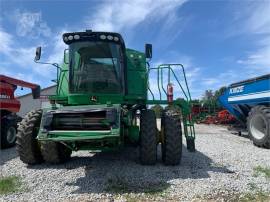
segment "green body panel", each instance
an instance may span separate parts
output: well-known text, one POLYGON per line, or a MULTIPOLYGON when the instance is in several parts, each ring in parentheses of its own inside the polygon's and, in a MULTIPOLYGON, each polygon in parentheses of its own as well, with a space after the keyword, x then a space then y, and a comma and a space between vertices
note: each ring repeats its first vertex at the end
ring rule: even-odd
POLYGON ((146 65, 145 60, 146 62, 145 54, 141 52, 130 49, 126 49, 127 63, 127 94, 128 100, 134 100, 138 99, 145 100, 147 99, 147 76, 146 65))
POLYGON ((118 104, 123 102, 124 96, 117 95, 113 94, 105 94, 107 95, 101 94, 73 94, 68 96, 68 104, 71 105, 92 105, 109 104, 118 104), (94 97, 96 98, 93 98, 94 97))
POLYGON ((75 141, 88 140, 103 139, 118 138, 120 137, 120 133, 118 129, 114 129, 116 130, 106 131, 50 131, 46 136, 46 137, 41 136, 40 135, 39 140, 43 141, 41 140, 43 139, 55 141, 75 141))
MULTIPOLYGON (((68 95, 69 90, 68 85, 69 87, 69 69, 68 64, 63 63, 60 70, 59 68, 58 71, 58 79, 57 77, 58 82, 56 95, 58 96, 62 96, 64 97, 68 95)), ((65 57, 68 57, 68 55, 69 54, 65 53, 65 57)))

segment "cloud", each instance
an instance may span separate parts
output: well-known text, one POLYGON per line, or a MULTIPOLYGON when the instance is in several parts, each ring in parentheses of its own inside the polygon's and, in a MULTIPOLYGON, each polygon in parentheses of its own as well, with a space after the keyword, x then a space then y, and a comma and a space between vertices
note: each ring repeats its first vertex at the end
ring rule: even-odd
POLYGON ((258 49, 253 51, 250 53, 244 58, 238 59, 236 63, 244 65, 248 68, 255 71, 260 74, 264 74, 269 73, 270 65, 270 43, 267 42, 267 38, 263 38, 264 44, 261 40, 261 44, 262 44, 258 49))
POLYGON ((236 62, 239 64, 245 65, 249 70, 253 70, 254 73, 261 74, 269 73, 270 63, 270 36, 269 38, 270 30, 270 1, 261 1, 255 2, 250 4, 248 8, 243 14, 242 18, 240 19, 239 24, 241 23, 244 26, 240 26, 241 34, 251 36, 256 38, 255 45, 256 45, 255 50, 248 52, 245 57, 240 58, 236 62))
POLYGON ((50 28, 45 21, 43 21, 41 12, 31 12, 25 11, 27 12, 21 12, 20 10, 16 10, 12 18, 13 18, 14 22, 16 22, 16 33, 18 36, 25 37, 25 36, 29 37, 29 36, 34 38, 45 37, 49 37, 51 34, 51 30, 50 28))
MULTIPOLYGON (((40 65, 33 62, 34 55, 36 46, 41 45, 43 46, 43 55, 41 60, 47 62, 62 62, 63 56, 63 52, 66 47, 61 38, 61 34, 67 30, 77 30, 79 29, 61 28, 55 33, 55 37, 50 37, 49 41, 48 36, 52 36, 52 32, 46 21, 42 17, 42 13, 38 12, 22 11, 18 9, 13 14, 12 20, 16 23, 16 34, 12 35, 4 31, 0 32, 0 44, 1 50, 5 50, 4 57, 6 58, 2 61, 0 61, 0 66, 9 61, 18 66, 12 70, 14 70, 14 75, 22 77, 23 73, 27 79, 39 78, 42 81, 47 79, 49 84, 49 78, 52 79, 55 75, 55 69, 47 65, 40 65), (20 37, 34 38, 35 40, 28 46, 18 42, 18 38, 16 35, 20 37), (18 71, 20 75, 17 74, 18 71)), ((166 33, 169 29, 173 27, 175 23, 179 23, 182 19, 178 19, 176 13, 177 9, 187 1, 185 0, 173 0, 169 1, 161 0, 157 1, 151 0, 125 1, 117 0, 119 1, 102 2, 95 10, 96 12, 86 17, 84 23, 77 24, 77 28, 86 27, 90 27, 95 30, 106 31, 118 31, 127 30, 132 31, 134 27, 143 22, 147 24, 151 21, 158 22, 161 18, 165 19, 167 26, 162 27, 162 32, 166 33)), ((189 67, 191 63, 188 57, 182 57, 184 62, 189 67)), ((191 67, 191 72, 195 73, 197 70, 191 67)))
POLYGON ((212 86, 219 83, 219 80, 215 78, 205 78, 203 79, 202 80, 202 84, 203 84, 207 86, 212 86))
MULTIPOLYGON (((8 57, 10 61, 15 62, 15 63, 20 65, 21 64, 28 65, 29 63, 29 58, 32 54, 34 50, 34 47, 27 48, 19 47, 18 44, 16 44, 14 40, 14 36, 6 32, 5 30, 1 29, 0 30, 0 42, 1 40, 0 47, 0 53, 1 53, 3 57, 4 55, 8 57)), ((4 62, 2 58, 1 64, 2 63, 4 62)))
MULTIPOLYGON (((232 69, 234 70, 229 70, 225 72, 222 72, 218 74, 210 76, 201 76, 198 80, 199 84, 197 88, 206 90, 206 89, 211 90, 217 90, 222 87, 225 86, 227 86, 233 83, 252 77, 252 71, 245 71, 245 73, 246 74, 240 74, 238 73, 243 71, 245 70, 240 69, 232 69)), ((202 75, 206 75, 208 74, 202 73, 202 75)), ((201 92, 205 92, 202 90, 201 90, 201 92)))
POLYGON ((44 87, 52 84, 50 79, 54 79, 56 75, 56 68, 50 65, 35 64, 34 59, 35 50, 37 46, 42 46, 43 51, 41 61, 55 63, 61 63, 63 58, 63 52, 66 47, 62 40, 62 31, 56 32, 54 37, 47 38, 52 34, 50 28, 42 18, 42 12, 35 12, 21 11, 16 9, 11 16, 6 15, 6 17, 15 23, 16 27, 16 33, 12 34, 6 31, 0 26, 0 52, 1 56, 0 67, 0 73, 26 80, 27 81, 39 83, 44 87), (27 40, 31 39, 31 43, 21 43, 19 36, 27 40))
POLYGON ((247 18, 246 25, 245 25, 247 30, 254 33, 261 34, 266 33, 267 35, 270 31, 270 1, 262 1, 258 2, 254 2, 254 4, 251 4, 250 8, 250 12, 251 14, 249 18, 247 18))
POLYGON ((157 44, 156 48, 163 49, 165 49, 169 47, 174 41, 178 39, 179 36, 190 23, 191 21, 191 17, 186 15, 181 17, 180 12, 177 11, 177 7, 175 7, 167 13, 166 17, 164 17, 164 22, 158 27, 158 31, 155 30, 155 32, 153 35, 154 39, 153 44, 157 44), (160 43, 160 41, 164 41, 164 43, 160 43))
POLYGON ((0 26, 0 53, 3 52, 10 51, 10 47, 12 42, 12 37, 9 33, 5 32, 0 26))
POLYGON ((65 30, 61 30, 55 34, 55 36, 52 40, 53 47, 48 47, 47 50, 50 49, 50 54, 47 60, 48 62, 55 63, 62 63, 63 61, 64 50, 68 48, 66 44, 63 42, 62 38, 62 34, 68 32, 65 30))
MULTIPOLYGON (((201 71, 201 68, 196 65, 192 57, 185 55, 175 51, 169 51, 167 56, 165 53, 164 57, 156 61, 152 61, 151 67, 156 67, 161 64, 179 64, 179 63, 183 65, 185 69, 185 73, 189 89, 190 89, 191 96, 192 98, 197 97, 198 97, 198 92, 202 95, 203 90, 198 90, 198 88, 196 84, 197 80, 199 80, 201 71)), ((149 81, 151 89, 156 99, 159 99, 159 91, 157 83, 157 71, 153 70, 151 74, 150 75, 149 81)), ((179 81, 185 92, 187 94, 187 90, 183 73, 182 69, 178 66, 177 66, 172 67, 172 68, 179 81)), ((171 72, 171 82, 173 83, 174 87, 174 95, 176 98, 179 97, 184 97, 184 94, 171 72)), ((166 91, 168 80, 168 71, 164 70, 163 73, 163 80, 165 91, 166 91)), ((162 99, 166 99, 166 97, 161 85, 160 86, 160 87, 162 99)), ((149 91, 149 93, 149 99, 153 99, 149 91)))
MULTIPOLYGON (((1 59, 0 64, 1 70, 0 68, 0 73, 3 74, 16 77, 30 82, 37 81, 35 78, 39 78, 40 82, 46 80, 48 82, 42 82, 43 85, 47 86, 50 80, 54 74, 55 70, 54 68, 47 68, 37 64, 34 61, 34 56, 36 47, 33 43, 31 46, 23 46, 18 43, 16 37, 8 33, 4 29, 0 29, 0 41, 3 43, 0 43, 0 49, 1 59)), ((41 40, 38 44, 44 44, 41 40)))
POLYGON ((156 1, 152 0, 125 1, 118 0, 116 1, 107 1, 99 6, 96 13, 87 17, 85 21, 87 25, 95 30, 102 31, 119 31, 123 29, 133 27, 138 24, 142 22, 147 20, 149 16, 153 16, 157 18, 163 17, 166 14, 174 10, 185 2, 185 0, 173 0, 169 1, 161 0, 156 1))
POLYGON ((249 65, 266 66, 270 66, 270 60, 269 62, 270 52, 270 47, 266 46, 266 47, 255 52, 255 54, 252 54, 248 56, 245 60, 237 60, 237 63, 242 64, 249 65))
POLYGON ((17 79, 21 79, 21 80, 37 84, 40 84, 40 80, 33 74, 26 74, 22 71, 19 70, 14 73, 14 72, 9 70, 11 69, 3 66, 0 66, 1 72, 0 70, 0 74, 4 74, 4 75, 12 77, 17 79))

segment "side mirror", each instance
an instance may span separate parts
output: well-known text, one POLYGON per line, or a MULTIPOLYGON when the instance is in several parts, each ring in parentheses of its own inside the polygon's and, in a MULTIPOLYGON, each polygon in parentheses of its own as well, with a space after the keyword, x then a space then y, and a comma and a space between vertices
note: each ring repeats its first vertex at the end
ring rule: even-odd
POLYGON ((152 58, 152 44, 145 44, 145 52, 146 58, 152 58))
POLYGON ((32 89, 32 93, 33 99, 37 99, 40 98, 40 93, 41 91, 40 86, 38 86, 34 89, 32 89))
POLYGON ((64 62, 65 64, 69 64, 69 49, 65 49, 64 52, 64 62))
POLYGON ((35 61, 36 61, 40 60, 41 54, 41 47, 37 47, 36 50, 35 61))

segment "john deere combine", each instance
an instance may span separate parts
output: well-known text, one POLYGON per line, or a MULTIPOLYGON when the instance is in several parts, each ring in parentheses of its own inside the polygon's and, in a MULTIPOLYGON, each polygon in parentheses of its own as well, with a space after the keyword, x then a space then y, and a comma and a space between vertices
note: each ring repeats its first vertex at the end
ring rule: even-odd
MULTIPOLYGON (((164 64, 150 69, 148 61, 152 56, 152 44, 146 44, 145 53, 126 48, 124 41, 120 34, 107 32, 93 32, 88 29, 84 32, 64 33, 63 40, 70 48, 64 51, 64 61, 62 65, 53 64, 57 69, 57 94, 50 97, 51 107, 29 112, 19 126, 17 137, 17 149, 21 160, 28 164, 36 164, 45 161, 52 163, 60 163, 69 159, 73 151, 81 150, 102 151, 110 151, 131 143, 140 146, 140 162, 145 165, 152 165, 156 163, 157 157, 157 144, 162 143, 162 160, 167 165, 176 165, 180 163, 182 152, 182 128, 187 141, 187 147, 189 151, 195 151, 195 135, 193 123, 190 114, 190 95, 185 75, 184 67, 180 64, 164 64), (161 120, 161 131, 157 129, 156 117, 154 112, 147 107, 155 104, 168 105, 168 109, 164 111, 161 120), (158 90, 159 99, 154 98, 154 93, 149 86, 149 73, 155 71, 158 78, 155 84, 158 90), (172 80, 178 86, 183 95, 183 99, 173 100, 172 80), (179 81, 175 69, 180 69, 184 79, 179 81), (148 99, 148 91, 152 95, 152 99, 148 99), (181 109, 181 113, 174 111, 175 108, 181 109), (164 73, 168 74, 165 79, 164 73)), ((40 63, 41 47, 37 47, 35 62, 40 63)))

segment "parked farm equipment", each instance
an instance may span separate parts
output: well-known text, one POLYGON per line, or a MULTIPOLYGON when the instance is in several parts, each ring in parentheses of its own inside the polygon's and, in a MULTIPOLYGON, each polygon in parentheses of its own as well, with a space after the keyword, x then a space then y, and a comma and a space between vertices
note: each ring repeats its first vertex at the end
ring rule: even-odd
MULTIPOLYGON (((17 147, 21 160, 28 164, 36 164, 44 160, 51 163, 60 163, 69 159, 72 151, 82 150, 103 151, 109 151, 123 146, 129 142, 140 146, 140 162, 145 165, 152 165, 156 163, 157 157, 157 144, 162 143, 162 160, 167 165, 176 165, 180 163, 182 152, 182 120, 183 126, 183 131, 187 141, 187 147, 189 151, 195 151, 195 134, 193 122, 191 118, 190 94, 183 65, 179 64, 164 64, 157 67, 150 67, 148 61, 152 56, 152 44, 146 44, 145 53, 126 48, 122 37, 119 33, 103 32, 93 32, 88 29, 84 32, 64 33, 63 40, 70 48, 64 52, 64 62, 61 66, 54 64, 57 68, 57 94, 49 97, 52 106, 28 113, 18 128, 17 141, 17 147), (157 130, 155 113, 146 106, 155 104, 177 106, 182 110, 182 117, 170 109, 163 113, 161 123, 161 131, 157 130), (149 73, 155 71, 157 74, 157 82, 159 99, 156 99, 149 85, 149 73), (171 84, 173 80, 183 94, 183 100, 172 100, 173 93, 171 84), (174 69, 180 69, 184 79, 180 80, 174 69), (138 126, 136 116, 140 113, 140 126, 138 126), (166 71, 167 85, 164 86, 164 73, 166 71), (148 100, 148 90, 153 98, 148 100)), ((36 50, 36 63, 40 59, 41 47, 36 50)))
POLYGON ((254 144, 261 147, 270 148, 270 74, 250 79, 235 83, 230 85, 222 96, 220 96, 219 100, 222 106, 224 107, 235 117, 244 125, 246 125, 250 137, 254 144))
POLYGON ((194 102, 193 100, 192 105, 192 114, 193 120, 197 123, 201 123, 205 121, 208 117, 212 117, 217 116, 218 111, 220 111, 220 108, 217 108, 215 105, 211 104, 208 103, 208 104, 198 102, 194 102))
POLYGON ((6 76, 2 75, 0 75, 0 119, 1 117, 0 123, 1 131, 0 146, 1 148, 5 148, 13 146, 15 144, 16 138, 17 124, 21 119, 20 117, 16 115, 16 112, 19 112, 20 108, 20 103, 14 96, 14 92, 17 88, 17 86, 25 87, 30 88, 32 89, 32 93, 34 98, 38 98, 40 93, 40 88, 38 85, 20 80, 6 76))
POLYGON ((225 124, 223 125, 233 124, 237 121, 236 120, 233 115, 232 115, 226 110, 222 110, 218 112, 217 113, 205 116, 205 117, 197 122, 197 123, 212 124, 225 124))

